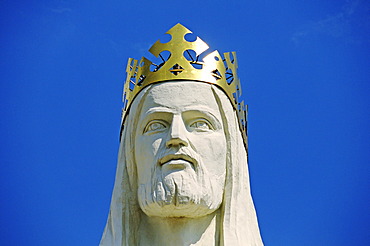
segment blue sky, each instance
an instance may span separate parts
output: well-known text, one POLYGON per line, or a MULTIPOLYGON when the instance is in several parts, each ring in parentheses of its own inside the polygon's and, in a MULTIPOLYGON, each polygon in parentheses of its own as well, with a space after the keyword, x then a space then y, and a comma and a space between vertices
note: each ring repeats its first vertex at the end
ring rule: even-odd
POLYGON ((202 38, 212 48, 222 52, 237 51, 239 66, 238 72, 243 88, 243 98, 249 106, 249 154, 252 191, 258 215, 262 236, 266 245, 288 246, 305 245, 369 245, 370 215, 369 211, 370 135, 369 99, 370 89, 370 4, 366 0, 296 1, 178 1, 7 1, 2 1, 0 24, 1 28, 0 105, 1 118, 0 179, 0 236, 2 245, 98 245, 106 221, 114 181, 119 137, 122 91, 127 59, 131 57, 138 59, 143 55, 150 57, 146 50, 171 27, 180 22, 202 38))

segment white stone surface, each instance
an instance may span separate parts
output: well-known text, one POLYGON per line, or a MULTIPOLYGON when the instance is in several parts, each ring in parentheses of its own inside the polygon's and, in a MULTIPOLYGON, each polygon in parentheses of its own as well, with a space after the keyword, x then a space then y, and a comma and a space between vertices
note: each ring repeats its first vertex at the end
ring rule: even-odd
POLYGON ((191 81, 183 82, 175 81, 151 85, 141 91, 133 103, 125 123, 120 146, 116 177, 108 220, 100 245, 106 246, 111 245, 225 245, 263 245, 260 235, 256 216, 250 192, 246 152, 238 125, 238 120, 229 100, 224 93, 213 85, 191 81))

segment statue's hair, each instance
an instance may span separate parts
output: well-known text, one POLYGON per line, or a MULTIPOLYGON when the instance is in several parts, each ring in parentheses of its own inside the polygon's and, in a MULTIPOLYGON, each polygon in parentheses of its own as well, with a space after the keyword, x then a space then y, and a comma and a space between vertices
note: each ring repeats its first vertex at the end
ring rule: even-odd
MULTIPOLYGON (((260 235, 255 211, 250 191, 249 178, 247 162, 247 150, 243 142, 243 138, 239 129, 238 120, 235 111, 226 95, 214 85, 208 85, 213 92, 221 114, 227 143, 226 178, 223 202, 221 206, 221 215, 220 222, 217 226, 220 246, 263 245, 260 235)), ((137 174, 134 155, 135 151, 134 141, 138 117, 141 112, 142 105, 146 96, 153 85, 150 85, 142 90, 135 99, 131 106, 129 115, 127 115, 119 149, 118 161, 115 182, 108 219, 100 244, 102 246, 131 246, 138 245, 139 237, 138 232, 140 220, 142 213, 139 206, 137 196, 137 174)))

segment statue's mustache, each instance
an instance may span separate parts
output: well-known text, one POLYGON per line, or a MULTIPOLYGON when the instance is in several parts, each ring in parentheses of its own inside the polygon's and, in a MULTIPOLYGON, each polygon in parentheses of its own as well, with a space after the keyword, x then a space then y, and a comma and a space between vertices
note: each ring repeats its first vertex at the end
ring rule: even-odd
POLYGON ((180 150, 174 153, 167 153, 160 158, 158 160, 158 165, 161 166, 173 160, 182 160, 190 163, 192 167, 196 170, 197 170, 198 164, 199 163, 197 155, 190 150, 188 150, 180 149, 180 150))

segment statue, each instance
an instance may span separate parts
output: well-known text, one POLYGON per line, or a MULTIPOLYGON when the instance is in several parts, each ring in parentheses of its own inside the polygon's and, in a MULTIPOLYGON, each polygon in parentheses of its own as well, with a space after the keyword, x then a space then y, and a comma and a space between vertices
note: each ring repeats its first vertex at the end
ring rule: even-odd
POLYGON ((116 177, 108 220, 100 244, 101 246, 122 245, 172 245, 263 245, 260 235, 257 219, 250 191, 247 158, 246 111, 243 102, 237 102, 241 92, 240 84, 236 72, 237 65, 235 53, 225 53, 223 59, 216 50, 199 61, 199 55, 209 48, 199 37, 193 42, 185 41, 184 36, 190 31, 179 23, 168 31, 173 39, 164 45, 158 41, 150 50, 154 55, 162 57, 163 62, 151 69, 152 63, 144 57, 139 62, 130 58, 127 67, 128 74, 124 90, 124 106, 122 119, 121 138, 116 177), (166 49, 172 54, 165 60, 160 53, 166 49), (189 51, 195 52, 198 57, 193 57, 189 51))

